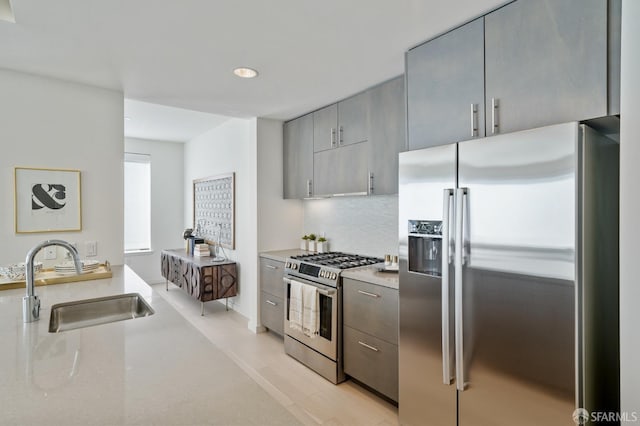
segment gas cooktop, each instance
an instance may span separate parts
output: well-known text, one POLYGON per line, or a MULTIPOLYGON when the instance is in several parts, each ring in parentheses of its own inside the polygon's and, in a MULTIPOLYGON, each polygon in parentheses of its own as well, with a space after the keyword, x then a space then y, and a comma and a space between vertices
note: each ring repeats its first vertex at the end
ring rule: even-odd
POLYGON ((293 256, 291 258, 302 262, 330 267, 338 269, 345 269, 370 265, 379 263, 384 261, 383 259, 339 252, 328 252, 326 253, 318 253, 293 256))

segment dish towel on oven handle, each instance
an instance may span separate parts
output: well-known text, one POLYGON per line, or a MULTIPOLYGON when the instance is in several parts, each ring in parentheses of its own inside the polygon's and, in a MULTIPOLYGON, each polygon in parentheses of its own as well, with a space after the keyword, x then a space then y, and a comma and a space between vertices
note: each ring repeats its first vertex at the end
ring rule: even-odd
POLYGON ((313 338, 319 335, 319 299, 318 292, 316 287, 299 282, 295 280, 291 280, 290 287, 289 318, 289 324, 290 328, 297 330, 310 337, 313 338))

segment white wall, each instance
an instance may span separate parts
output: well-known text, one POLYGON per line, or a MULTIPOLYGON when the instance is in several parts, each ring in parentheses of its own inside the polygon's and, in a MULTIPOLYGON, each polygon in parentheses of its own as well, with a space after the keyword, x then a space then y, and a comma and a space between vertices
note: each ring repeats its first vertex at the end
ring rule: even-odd
POLYGON ((0 139, 2 147, 0 158, 0 264, 23 261, 28 250, 41 241, 56 238, 78 243, 80 253, 84 258, 86 241, 98 241, 98 260, 108 259, 112 264, 123 264, 123 94, 118 92, 0 69, 0 139), (13 170, 15 166, 75 169, 81 170, 82 202, 82 232, 15 234, 13 197, 14 189, 13 170))
POLYGON ((160 254, 162 249, 179 248, 185 246, 182 236, 184 229, 184 208, 183 204, 184 184, 184 143, 169 142, 131 138, 125 138, 125 152, 148 154, 151 158, 151 253, 125 254, 125 263, 131 267, 142 279, 149 283, 165 282, 160 270, 160 254))
POLYGON ((324 235, 329 241, 330 250, 382 257, 386 254, 398 254, 398 195, 380 195, 367 197, 340 197, 325 199, 304 201, 304 234, 314 233, 319 236, 324 235))
POLYGON ((640 137, 638 137, 638 123, 640 123, 640 108, 637 103, 640 98, 640 2, 636 0, 622 0, 621 104, 620 187, 621 194, 620 241, 620 259, 621 379, 621 400, 623 412, 637 412, 640 416, 640 334, 637 329, 640 322, 640 310, 638 306, 640 299, 640 281, 637 268, 640 236, 640 192, 637 187, 640 180, 640 137))
POLYGON ((236 261, 239 273, 239 294, 230 300, 231 307, 249 319, 248 328, 255 332, 262 329, 259 318, 259 251, 295 248, 302 230, 302 203, 298 200, 282 200, 283 174, 282 121, 252 118, 248 119, 232 119, 187 143, 184 152, 185 174, 185 227, 192 227, 192 180, 235 171, 236 194, 235 218, 236 234, 236 250, 225 249, 228 256, 236 261))
POLYGON ((256 311, 257 301, 256 296, 257 274, 257 169, 256 118, 250 119, 232 119, 204 134, 186 143, 184 154, 184 204, 185 208, 184 219, 184 227, 193 227, 193 203, 192 184, 195 179, 227 173, 235 172, 235 250, 225 249, 228 256, 237 262, 239 283, 238 296, 230 299, 230 306, 249 319, 249 328, 254 329, 258 328, 256 311))
POLYGON ((289 249, 298 247, 303 227, 303 213, 301 200, 283 200, 283 122, 275 120, 257 119, 258 176, 257 184, 258 188, 258 251, 263 251, 289 249))

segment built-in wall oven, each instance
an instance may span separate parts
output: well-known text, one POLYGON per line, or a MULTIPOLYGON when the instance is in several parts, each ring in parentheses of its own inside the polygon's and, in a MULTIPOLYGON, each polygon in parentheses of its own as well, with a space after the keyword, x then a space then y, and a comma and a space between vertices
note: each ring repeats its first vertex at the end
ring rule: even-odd
POLYGON ((285 352, 335 384, 342 382, 345 378, 342 363, 342 292, 341 271, 345 269, 364 266, 379 263, 382 259, 335 252, 297 256, 286 259, 284 280, 286 300, 284 304, 284 311, 285 352), (318 293, 319 307, 318 314, 319 334, 313 337, 308 336, 296 329, 289 326, 289 312, 292 280, 315 287, 318 293))

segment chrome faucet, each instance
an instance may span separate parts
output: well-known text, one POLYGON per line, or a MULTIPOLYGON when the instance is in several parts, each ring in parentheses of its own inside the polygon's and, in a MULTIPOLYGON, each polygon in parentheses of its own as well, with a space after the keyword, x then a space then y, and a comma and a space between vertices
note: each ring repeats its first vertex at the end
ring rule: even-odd
POLYGON ((36 255, 42 248, 50 246, 60 246, 66 248, 72 256, 74 261, 76 272, 82 274, 82 263, 80 259, 76 248, 67 242, 62 240, 49 240, 41 243, 32 248, 27 254, 25 262, 26 289, 27 293, 23 300, 23 318, 24 322, 33 322, 39 320, 40 302, 39 297, 35 295, 34 270, 34 259, 36 255))

